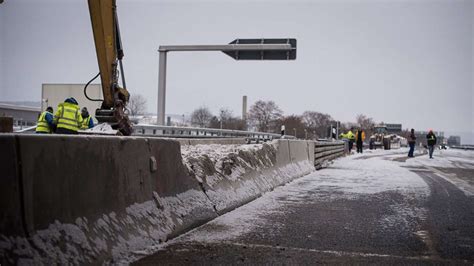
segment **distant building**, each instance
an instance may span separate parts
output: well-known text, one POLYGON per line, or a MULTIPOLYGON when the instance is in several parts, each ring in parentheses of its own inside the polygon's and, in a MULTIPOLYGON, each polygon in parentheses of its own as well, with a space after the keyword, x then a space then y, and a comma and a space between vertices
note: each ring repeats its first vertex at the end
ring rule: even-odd
POLYGON ((387 132, 390 134, 398 134, 402 133, 402 124, 394 124, 388 123, 384 125, 387 127, 387 132))
POLYGON ((36 125, 37 120, 39 115, 41 111, 39 107, 23 106, 11 104, 0 103, 0 116, 7 117, 13 117, 13 126, 15 127, 32 126, 36 125))
POLYGON ((461 137, 459 136, 449 136, 449 138, 447 140, 447 145, 450 146, 461 145, 461 137))
POLYGON ((87 95, 91 98, 101 100, 99 101, 91 101, 86 98, 84 94, 84 88, 85 84, 42 84, 42 98, 41 111, 45 111, 48 106, 52 106, 55 111, 59 103, 63 103, 66 98, 73 97, 77 100, 80 107, 87 107, 90 115, 95 116, 95 112, 97 108, 100 108, 103 98, 102 93, 102 89, 100 84, 90 84, 87 89, 87 95))

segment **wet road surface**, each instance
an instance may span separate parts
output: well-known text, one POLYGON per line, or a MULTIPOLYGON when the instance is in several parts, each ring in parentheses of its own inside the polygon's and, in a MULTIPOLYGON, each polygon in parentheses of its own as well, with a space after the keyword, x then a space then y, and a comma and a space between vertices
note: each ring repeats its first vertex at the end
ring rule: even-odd
POLYGON ((325 264, 329 263, 360 264, 412 264, 416 265, 449 264, 474 265, 474 198, 471 192, 474 178, 474 167, 469 163, 470 155, 461 154, 460 161, 452 154, 446 153, 437 161, 418 159, 400 160, 405 157, 399 152, 379 152, 358 161, 357 154, 339 160, 329 167, 296 180, 271 192, 256 200, 185 234, 156 249, 152 253, 135 262, 136 265, 159 264, 187 265, 191 264, 210 265, 235 264, 325 264))

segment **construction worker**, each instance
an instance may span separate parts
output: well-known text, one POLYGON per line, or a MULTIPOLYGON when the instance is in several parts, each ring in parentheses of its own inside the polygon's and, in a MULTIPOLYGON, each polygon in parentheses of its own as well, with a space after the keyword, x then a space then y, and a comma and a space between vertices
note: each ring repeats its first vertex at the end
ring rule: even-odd
POLYGON ((79 107, 77 101, 73 98, 67 98, 64 102, 59 104, 53 120, 57 128, 55 133, 62 134, 77 134, 78 129, 82 127, 81 126, 83 121, 79 107))
POLYGON ((89 113, 86 107, 83 107, 81 111, 81 115, 83 120, 81 127, 82 130, 88 129, 94 127, 94 123, 92 118, 89 114, 89 113))
POLYGON ((427 143, 429 151, 429 158, 432 159, 433 159, 434 146, 436 145, 437 139, 431 128, 429 131, 429 132, 426 137, 427 139, 427 143))
POLYGON ((350 153, 353 147, 353 144, 355 140, 355 136, 353 132, 352 133, 353 128, 350 129, 352 130, 349 130, 346 134, 347 137, 349 141, 349 153, 350 153))
POLYGON ((414 129, 412 127, 410 134, 408 138, 408 143, 410 148, 409 150, 408 157, 412 158, 413 156, 414 158, 414 152, 416 141, 416 137, 414 129))
POLYGON ((48 134, 53 132, 54 127, 53 118, 53 109, 52 107, 48 107, 47 106, 46 111, 42 112, 38 119, 36 129, 36 133, 48 134))
POLYGON ((365 139, 365 133, 362 129, 358 129, 355 136, 356 141, 357 153, 362 153, 363 151, 363 143, 365 139))

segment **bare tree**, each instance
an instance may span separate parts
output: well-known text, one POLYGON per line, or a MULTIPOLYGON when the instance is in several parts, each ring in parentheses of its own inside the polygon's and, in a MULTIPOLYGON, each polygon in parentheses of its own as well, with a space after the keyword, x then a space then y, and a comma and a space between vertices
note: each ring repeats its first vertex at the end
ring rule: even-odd
POLYGON ((220 128, 220 122, 219 117, 215 116, 212 116, 212 117, 209 122, 209 128, 216 128, 216 129, 220 128))
POLYGON ((241 119, 237 117, 233 117, 225 123, 225 127, 223 127, 227 129, 238 130, 247 130, 247 128, 246 121, 241 119))
POLYGON ((208 127, 210 123, 213 116, 211 112, 208 107, 203 106, 194 110, 191 115, 191 124, 195 126, 202 127, 208 127))
POLYGON ((359 127, 360 127, 366 132, 366 136, 370 136, 373 132, 373 128, 375 124, 374 120, 373 119, 362 114, 360 114, 356 116, 356 121, 359 127))
POLYGON ((285 125, 285 134, 288 135, 293 135, 298 138, 304 139, 306 136, 305 132, 308 131, 306 128, 301 116, 295 115, 291 115, 289 116, 281 117, 279 125, 275 125, 275 130, 277 133, 280 129, 280 125, 285 125))
POLYGON ((330 115, 314 111, 305 111, 302 116, 302 120, 305 125, 309 135, 311 138, 315 138, 326 137, 328 133, 328 128, 331 124, 335 124, 334 119, 330 115))
POLYGON ((263 101, 259 100, 254 104, 251 107, 249 111, 248 117, 251 123, 256 126, 258 131, 266 132, 273 127, 271 126, 282 117, 282 110, 272 101, 263 101))
POLYGON ((212 128, 219 128, 237 130, 246 130, 246 125, 245 121, 239 118, 233 116, 232 111, 226 108, 221 108, 220 111, 219 117, 217 116, 213 116, 210 121, 209 127, 212 128))
POLYGON ((232 111, 227 108, 221 108, 220 111, 219 115, 219 119, 224 123, 227 121, 232 119, 233 118, 233 114, 232 111))
POLYGON ((144 115, 142 114, 144 114, 146 110, 146 106, 147 102, 145 98, 142 95, 138 94, 132 94, 128 103, 127 107, 129 111, 130 116, 144 115))
POLYGON ((355 130, 358 126, 358 124, 353 122, 344 122, 346 123, 341 123, 340 128, 340 132, 343 133, 341 132, 346 132, 350 130, 355 130))

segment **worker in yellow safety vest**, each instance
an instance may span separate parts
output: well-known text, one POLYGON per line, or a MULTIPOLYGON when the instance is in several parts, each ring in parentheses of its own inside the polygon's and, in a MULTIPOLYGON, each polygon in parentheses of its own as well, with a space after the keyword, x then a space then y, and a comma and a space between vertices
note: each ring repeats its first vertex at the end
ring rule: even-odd
POLYGON ((81 111, 81 116, 83 120, 81 127, 82 130, 88 129, 94 127, 94 123, 92 117, 89 113, 86 107, 83 107, 81 111))
POLYGON ((46 111, 42 112, 38 119, 36 129, 36 133, 48 134, 53 132, 54 125, 53 120, 53 109, 52 107, 48 107, 47 106, 46 111))
POLYGON ((56 133, 61 134, 76 134, 81 127, 83 120, 81 114, 80 109, 77 102, 74 98, 67 98, 64 102, 59 104, 56 112, 54 116, 54 124, 57 126, 56 133))
POLYGON ((353 144, 355 140, 355 136, 353 132, 352 133, 353 128, 347 132, 346 136, 349 141, 349 153, 351 152, 353 145, 353 144))

